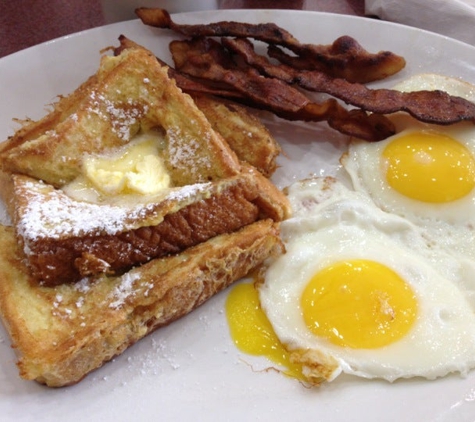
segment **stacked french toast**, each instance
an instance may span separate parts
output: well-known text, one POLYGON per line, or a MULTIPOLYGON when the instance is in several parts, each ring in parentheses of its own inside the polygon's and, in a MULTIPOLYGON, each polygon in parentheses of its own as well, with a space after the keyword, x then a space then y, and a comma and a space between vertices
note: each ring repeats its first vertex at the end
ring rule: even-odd
POLYGON ((103 55, 98 71, 68 96, 61 97, 44 119, 27 122, 10 138, 0 146, 1 192, 11 218, 12 226, 0 226, 0 314, 18 356, 18 365, 21 377, 55 387, 74 384, 152 331, 187 314, 212 296, 260 265, 265 259, 283 250, 279 235, 279 223, 291 213, 285 196, 270 181, 279 147, 259 121, 241 107, 208 97, 191 97, 180 90, 151 52, 138 45, 114 56, 103 55), (252 133, 252 142, 246 143, 244 133, 252 133))

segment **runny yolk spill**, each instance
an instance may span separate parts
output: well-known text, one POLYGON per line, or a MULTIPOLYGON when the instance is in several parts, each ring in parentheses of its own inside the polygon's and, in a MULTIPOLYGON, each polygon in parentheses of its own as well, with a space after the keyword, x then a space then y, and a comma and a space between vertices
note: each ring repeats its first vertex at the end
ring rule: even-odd
POLYGON ((383 154, 387 181, 395 190, 409 198, 431 203, 446 203, 465 197, 475 186, 475 159, 467 148, 456 140, 443 134, 432 131, 421 131, 407 134, 396 138, 385 147, 383 154))
POLYGON ((382 347, 395 342, 407 334, 415 322, 417 313, 417 300, 411 287, 397 274, 386 266, 374 261, 359 259, 338 262, 316 273, 305 288, 301 298, 301 308, 306 325, 315 335, 325 338, 337 345, 357 349, 382 347))
POLYGON ((290 360, 290 354, 283 346, 278 339, 268 319, 262 309, 260 305, 257 291, 252 283, 241 283, 235 285, 231 290, 227 298, 226 305, 226 313, 231 336, 238 349, 245 353, 256 356, 264 356, 282 368, 282 372, 289 377, 305 380, 305 378, 302 374, 302 365, 292 363, 290 360))

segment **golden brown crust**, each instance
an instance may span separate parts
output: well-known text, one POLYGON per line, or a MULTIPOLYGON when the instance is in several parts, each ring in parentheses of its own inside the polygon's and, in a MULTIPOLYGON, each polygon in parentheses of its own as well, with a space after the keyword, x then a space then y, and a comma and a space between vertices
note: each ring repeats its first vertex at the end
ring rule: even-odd
POLYGON ((208 95, 193 94, 192 96, 196 104, 210 122, 214 130, 221 134, 241 161, 247 162, 261 172, 264 176, 269 177, 273 174, 277 167, 276 159, 281 152, 281 148, 272 136, 269 131, 260 121, 256 116, 252 114, 245 108, 233 102, 208 95))
POLYGON ((4 153, 26 142, 31 141, 39 137, 47 131, 54 127, 76 111, 79 103, 87 94, 88 90, 97 83, 97 75, 92 75, 75 90, 72 94, 65 96, 61 96, 56 103, 52 105, 52 108, 45 117, 36 122, 29 119, 22 122, 23 126, 11 137, 7 141, 0 144, 0 153, 4 153))
POLYGON ((242 168, 242 172, 250 175, 258 186, 260 194, 256 201, 256 203, 260 208, 262 216, 269 217, 276 221, 281 221, 286 219, 291 215, 292 211, 290 203, 288 199, 277 186, 272 183, 253 167, 243 164, 242 168))
POLYGON ((1 168, 6 172, 25 174, 45 181, 55 186, 61 186, 77 177, 81 172, 83 156, 102 152, 125 145, 140 131, 146 131, 156 127, 163 128, 166 134, 166 147, 163 154, 175 186, 179 186, 233 176, 240 171, 239 160, 220 135, 213 131, 209 122, 187 94, 183 93, 168 76, 167 69, 159 64, 151 52, 143 48, 130 48, 117 57, 103 56, 98 73, 69 96, 60 99, 53 111, 38 122, 31 122, 26 125, 1 146, 0 153, 1 168))
MULTIPOLYGON (((4 174, 14 173, 15 188, 12 195, 8 182, 2 183, 2 194, 10 203, 9 208, 31 269, 37 280, 49 285, 76 281, 82 277, 104 272, 111 274, 124 271, 155 258, 180 251, 216 235, 233 231, 258 219, 270 217, 280 221, 286 213, 282 194, 276 191, 269 195, 269 181, 260 179, 242 166, 235 153, 212 126, 190 97, 182 92, 168 76, 166 68, 158 63, 152 53, 139 46, 125 50, 117 57, 103 56, 98 72, 69 96, 61 98, 52 111, 39 122, 30 122, 0 148, 0 162, 4 174), (159 152, 171 178, 174 198, 182 191, 188 191, 198 184, 207 182, 215 184, 180 200, 158 195, 140 209, 135 209, 121 220, 104 221, 104 227, 83 228, 74 213, 99 217, 111 209, 72 201, 60 191, 54 191, 53 186, 60 187, 81 174, 83 157, 128 144, 137 132, 158 129, 166 135, 159 152), (30 189, 34 179, 44 180, 44 185, 30 189), (74 233, 52 229, 67 224, 74 233), (52 230, 39 234, 35 231, 38 225, 52 230), (39 207, 43 210, 38 218, 30 209, 39 207), (109 223, 117 227, 111 232, 108 227, 109 223), (198 218, 206 214, 214 219, 198 218)), ((239 119, 257 127, 257 120, 247 118, 244 112, 235 112, 239 119)), ((270 141, 268 151, 275 152, 275 145, 270 141)), ((261 124, 257 132, 266 135, 261 124)))
MULTIPOLYGON (((225 183, 220 190, 214 189, 209 191, 209 197, 202 198, 198 197, 195 201, 163 216, 158 224, 148 226, 146 219, 139 221, 145 225, 135 229, 122 231, 116 234, 90 233, 67 236, 51 236, 31 238, 29 233, 20 233, 21 242, 26 246, 29 266, 36 279, 46 285, 50 286, 68 282, 75 282, 86 276, 107 272, 111 274, 123 272, 135 265, 143 264, 151 259, 177 253, 217 235, 232 232, 256 221, 261 214, 257 203, 260 193, 251 178, 236 178, 234 183, 225 183)), ((19 205, 15 208, 17 216, 31 205, 27 200, 26 207, 19 205)), ((27 192, 20 190, 17 196, 23 200, 27 198, 27 192)), ((43 205, 48 210, 48 202, 45 197, 43 205)), ((19 216, 17 222, 28 216, 19 216)))
POLYGON ((1 180, 0 192, 7 201, 16 228, 0 226, 0 315, 19 357, 18 365, 21 377, 57 387, 75 383, 152 331, 190 312, 210 297, 245 275, 271 255, 283 251, 277 223, 291 212, 284 195, 253 167, 241 162, 188 95, 182 93, 149 51, 138 47, 125 50, 119 57, 103 57, 99 71, 70 96, 60 99, 51 113, 39 122, 29 122, 0 148, 1 180), (114 198, 107 202, 90 203, 73 199, 59 188, 81 174, 84 154, 93 154, 128 143, 135 133, 157 128, 166 133, 160 152, 173 186, 152 196, 139 195, 114 198), (44 278, 49 266, 55 276, 70 282, 49 286, 38 282, 38 272, 44 278), (111 274, 111 270, 125 271, 119 275, 111 274))
POLYGON ((289 209, 286 197, 266 178, 254 169, 243 166, 246 171, 237 176, 204 185, 193 185, 182 189, 173 189, 168 196, 160 196, 158 201, 135 206, 127 213, 108 204, 90 204, 73 200, 62 191, 23 175, 14 175, 14 221, 18 239, 22 247, 30 269, 36 280, 48 286, 77 281, 83 277, 100 273, 117 274, 155 258, 178 253, 189 247, 205 241, 214 236, 235 231, 259 219, 270 218, 279 222, 288 216, 289 209))
POLYGON ((19 357, 18 364, 21 376, 26 379, 35 379, 54 388, 79 382, 86 374, 100 366, 155 329, 169 323, 193 310, 213 295, 244 275, 272 254, 281 252, 282 245, 278 233, 278 225, 270 220, 263 220, 245 227, 237 233, 221 235, 175 256, 154 260, 119 277, 101 277, 95 280, 87 279, 75 284, 63 285, 52 288, 42 287, 31 281, 26 268, 20 256, 12 228, 0 226, 0 312, 19 357))

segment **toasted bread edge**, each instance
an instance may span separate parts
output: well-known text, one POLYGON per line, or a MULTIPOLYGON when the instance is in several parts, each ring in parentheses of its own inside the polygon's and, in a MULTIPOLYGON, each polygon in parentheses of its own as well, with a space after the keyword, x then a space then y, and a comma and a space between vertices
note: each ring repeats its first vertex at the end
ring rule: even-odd
POLYGON ((282 252, 283 247, 279 235, 279 225, 271 220, 261 220, 233 233, 219 236, 175 256, 154 260, 130 271, 121 277, 104 277, 94 280, 86 280, 74 285, 63 285, 53 288, 46 288, 32 282, 25 264, 21 260, 13 230, 9 227, 0 226, 0 315, 11 338, 13 346, 19 356, 18 365, 22 378, 37 381, 51 387, 60 387, 77 383, 90 372, 98 368, 152 331, 185 315, 214 295, 245 275, 271 255, 282 252))

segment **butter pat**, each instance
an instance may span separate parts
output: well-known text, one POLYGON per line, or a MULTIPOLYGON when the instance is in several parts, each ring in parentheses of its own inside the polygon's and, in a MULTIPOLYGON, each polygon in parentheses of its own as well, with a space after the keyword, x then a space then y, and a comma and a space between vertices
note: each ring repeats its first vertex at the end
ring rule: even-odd
POLYGON ((142 194, 154 194, 170 186, 170 178, 166 171, 165 167, 161 158, 155 155, 144 155, 140 161, 138 161, 135 167, 135 171, 130 171, 126 173, 126 185, 129 190, 142 194))
POLYGON ((126 148, 116 153, 108 155, 86 157, 83 163, 83 173, 86 180, 101 193, 109 196, 134 193, 145 195, 152 195, 170 187, 170 177, 159 153, 157 136, 145 134, 139 136, 126 148))

